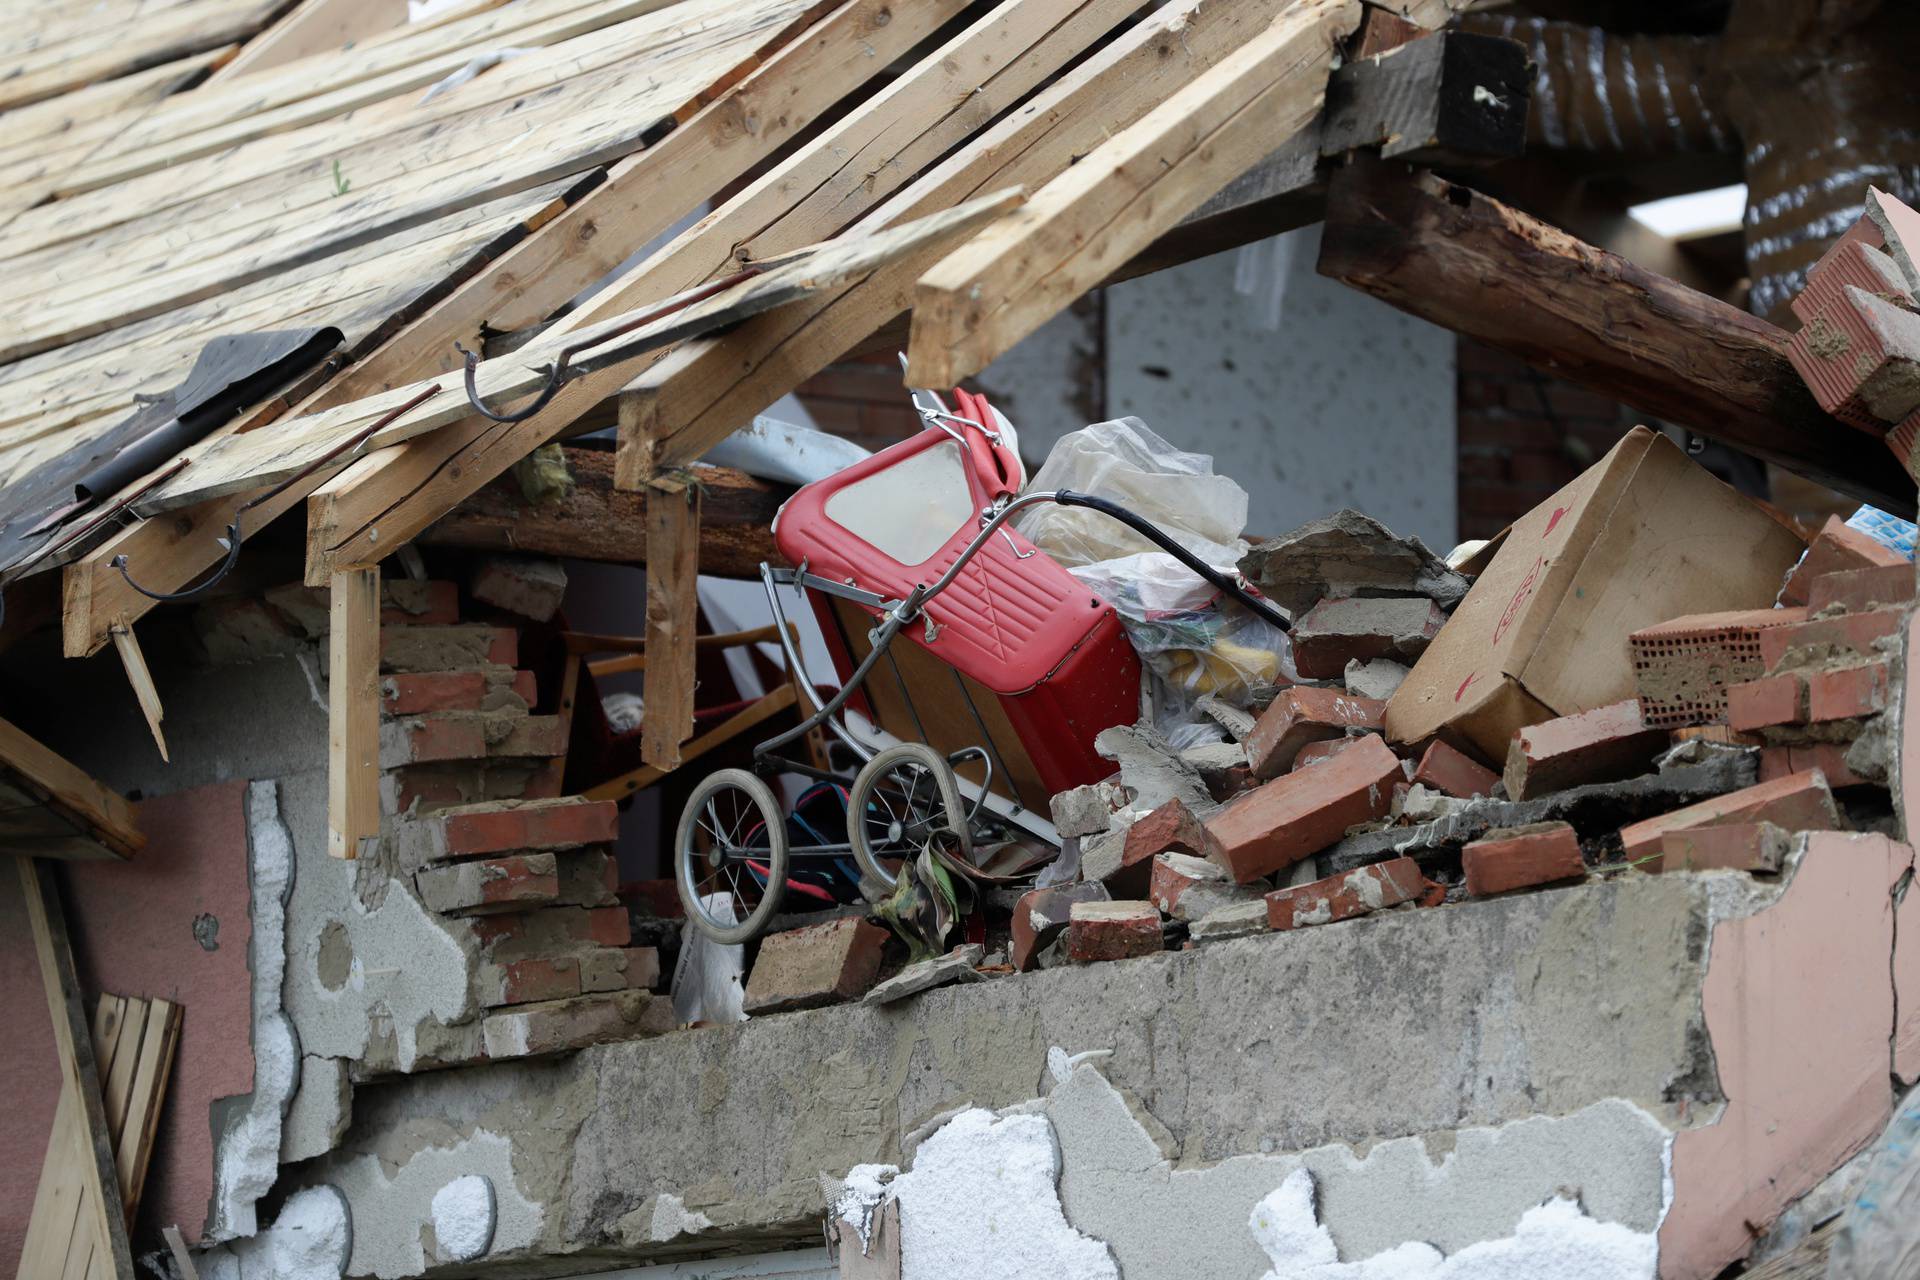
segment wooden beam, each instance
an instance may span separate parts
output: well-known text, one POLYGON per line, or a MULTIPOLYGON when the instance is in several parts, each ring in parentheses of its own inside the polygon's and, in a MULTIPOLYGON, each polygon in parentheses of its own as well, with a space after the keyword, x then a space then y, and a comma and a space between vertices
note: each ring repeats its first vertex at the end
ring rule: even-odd
MULTIPOLYGON (((790 682, 780 686, 714 728, 686 743, 681 753, 683 764, 696 759, 707 752, 747 732, 796 703, 798 695, 794 685, 790 682)), ((655 783, 670 772, 650 765, 643 766, 591 788, 583 793, 589 799, 620 799, 655 783)))
MULTIPOLYGON (((614 454, 598 449, 569 447, 564 451, 575 486, 562 500, 546 503, 529 503, 510 474, 488 484, 427 529, 417 540, 424 544, 516 552, 640 566, 647 562, 647 494, 618 491, 613 486, 614 454)), ((792 490, 729 468, 703 467, 697 472, 702 492, 699 539, 699 573, 708 576, 757 579, 760 563, 783 564, 771 536, 771 520, 792 490)))
MULTIPOLYGON (((865 228, 912 218, 1003 183, 1042 186, 1238 47, 1266 28, 1284 5, 1268 0, 1223 5, 1202 0, 1178 0, 1146 15, 1014 111, 979 134, 855 226, 865 228)), ((864 281, 805 305, 750 321, 725 339, 686 344, 664 357, 630 385, 647 399, 648 432, 624 440, 616 483, 636 489, 654 472, 688 464, 800 382, 816 373, 909 307, 914 282, 945 254, 928 252, 875 272, 864 281)))
POLYGON ((1019 214, 983 232, 926 273, 916 285, 907 381, 915 387, 949 387, 970 376, 1088 291, 1231 180, 1314 120, 1322 105, 1338 42, 1358 27, 1360 0, 1299 0, 1265 30, 1047 184, 1019 214))
POLYGON ((669 772, 681 763, 680 745, 693 736, 697 615, 697 568, 701 500, 699 487, 682 473, 675 477, 662 477, 649 486, 646 577, 646 655, 649 659, 644 671, 642 757, 644 763, 669 772))
POLYGON ((380 571, 377 566, 350 569, 334 574, 330 585, 329 678, 329 767, 328 850, 333 857, 358 858, 363 841, 379 838, 380 828, 379 755, 380 571))
POLYGON ((112 1139, 106 1123, 104 1096, 89 1023, 83 1009, 66 920, 54 878, 43 872, 36 859, 22 857, 16 860, 55 1037, 63 1089, 70 1090, 79 1122, 73 1129, 81 1154, 83 1228, 93 1237, 97 1267, 103 1265, 114 1280, 133 1280, 134 1273, 112 1139))
MULTIPOLYGON (((341 567, 376 563, 541 444, 571 418, 562 412, 549 419, 544 411, 522 424, 489 423, 455 454, 451 464, 424 450, 387 450, 359 461, 315 492, 309 503, 307 578, 312 584, 341 567)), ((649 330, 730 324, 738 314, 755 314, 828 292, 895 262, 950 244, 1018 206, 1026 196, 1022 189, 1009 187, 914 221, 821 244, 704 302, 664 318, 649 330)), ((636 357, 594 354, 574 360, 585 375, 559 393, 587 398, 605 389, 600 376, 615 384, 629 376, 636 357)), ((525 352, 484 363, 481 368, 504 369, 499 378, 481 385, 507 389, 527 374, 525 352)), ((395 431, 438 411, 431 402, 389 425, 395 431)), ((469 440, 465 421, 455 424, 455 440, 469 440)), ((633 332, 619 341, 632 344, 644 335, 633 332)), ((625 322, 617 318, 597 328, 612 328, 625 322)), ((568 338, 582 340, 597 330, 587 330, 568 338)))
POLYGON ((294 9, 245 44, 236 58, 213 77, 221 82, 252 72, 268 70, 310 55, 337 51, 372 35, 407 23, 406 0, 301 0, 294 9))
POLYGON ((1464 187, 1386 164, 1357 163, 1335 178, 1318 269, 1414 315, 1507 351, 1550 373, 1891 511, 1912 514, 1915 493, 1881 440, 1824 414, 1786 358, 1789 334, 1745 312, 1668 280, 1464 187))
POLYGON ((154 739, 163 762, 171 762, 162 727, 164 712, 157 690, 131 625, 113 628, 113 641, 138 704, 154 739))
POLYGON ((131 856, 145 844, 145 837, 136 826, 133 807, 119 795, 5 720, 0 720, 0 762, 46 797, 49 802, 94 836, 104 850, 123 858, 131 856))

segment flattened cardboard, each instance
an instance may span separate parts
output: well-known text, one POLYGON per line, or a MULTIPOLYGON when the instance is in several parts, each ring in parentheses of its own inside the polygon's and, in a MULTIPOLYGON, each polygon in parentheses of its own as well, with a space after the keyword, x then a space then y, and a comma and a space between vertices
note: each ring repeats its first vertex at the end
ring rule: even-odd
POLYGON ((1683 614, 1769 606, 1804 544, 1760 507, 1694 463, 1664 436, 1637 426, 1596 464, 1515 523, 1494 558, 1386 707, 1385 732, 1392 742, 1413 743, 1437 733, 1487 761, 1502 762, 1512 735, 1527 725, 1631 698, 1635 692, 1628 642, 1629 633, 1683 614))

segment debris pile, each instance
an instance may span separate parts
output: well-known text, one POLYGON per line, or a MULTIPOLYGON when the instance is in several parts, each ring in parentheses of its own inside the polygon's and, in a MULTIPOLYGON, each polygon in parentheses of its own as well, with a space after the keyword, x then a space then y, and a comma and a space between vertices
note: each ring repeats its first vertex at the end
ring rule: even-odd
MULTIPOLYGON (((1810 540, 1714 478, 1663 436, 1639 427, 1585 473, 1488 545, 1461 548, 1450 563, 1357 512, 1345 511, 1249 548, 1239 564, 1246 581, 1289 612, 1294 625, 1266 674, 1239 701, 1212 690, 1196 704, 1213 740, 1177 746, 1153 719, 1100 733, 1096 749, 1117 767, 1111 778, 1054 794, 1050 810, 1063 855, 1036 888, 988 890, 964 950, 914 968, 957 979, 963 953, 983 956, 964 977, 1117 960, 1266 931, 1293 930, 1598 878, 1713 869, 1777 875, 1798 832, 1892 829, 1885 714, 1895 687, 1899 621, 1915 593, 1899 522, 1869 508, 1851 523, 1834 518, 1810 540)), ((767 939, 749 985, 749 1009, 763 970, 812 929, 767 939)))

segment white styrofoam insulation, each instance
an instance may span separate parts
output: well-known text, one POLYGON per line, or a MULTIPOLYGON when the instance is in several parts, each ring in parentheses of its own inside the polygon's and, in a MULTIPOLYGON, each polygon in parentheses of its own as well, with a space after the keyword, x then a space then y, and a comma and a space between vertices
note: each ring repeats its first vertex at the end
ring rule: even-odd
POLYGON ((1313 1174, 1300 1168, 1254 1208, 1248 1227, 1273 1265, 1264 1280, 1541 1280, 1653 1280, 1657 1266, 1657 1236, 1588 1218, 1573 1201, 1557 1197, 1525 1212, 1512 1236, 1473 1244, 1448 1257, 1423 1242, 1409 1241, 1360 1261, 1342 1262, 1331 1235, 1316 1215, 1313 1174))
POLYGON ((482 1175, 470 1174, 453 1179, 434 1193, 430 1209, 437 1253, 442 1260, 469 1261, 486 1253, 492 1241, 496 1219, 495 1197, 491 1181, 482 1175))
POLYGON ((1105 1245, 1078 1232, 1066 1221, 1056 1188, 1060 1164, 1049 1122, 1039 1114, 996 1115, 974 1107, 960 1113, 920 1144, 910 1172, 894 1174, 890 1166, 860 1166, 849 1172, 849 1186, 873 1189, 891 1172, 885 1194, 900 1201, 902 1280, 947 1280, 958 1275, 977 1280, 1019 1280, 1038 1275, 1054 1280, 1119 1280, 1119 1271, 1105 1245))
POLYGON ((213 1205, 204 1237, 216 1242, 254 1235, 258 1228, 254 1204, 272 1188, 278 1170, 282 1121, 298 1084, 300 1057, 297 1037, 281 1006, 286 957, 286 908, 294 882, 293 838, 280 815, 278 785, 271 780, 250 782, 246 798, 252 922, 250 952, 254 1077, 252 1094, 219 1135, 215 1158, 213 1205))
POLYGON ((193 1260, 202 1280, 341 1280, 353 1238, 349 1210, 343 1196, 330 1185, 302 1189, 289 1197, 272 1225, 256 1235, 196 1254, 193 1260))
MULTIPOLYGON (((528 1247, 537 1239, 544 1220, 544 1210, 519 1193, 513 1176, 511 1140, 502 1135, 482 1130, 451 1145, 422 1147, 395 1168, 373 1154, 363 1155, 330 1171, 329 1178, 360 1209, 355 1219, 350 1269, 354 1275, 372 1275, 387 1280, 420 1274, 431 1263, 451 1258, 429 1258, 423 1244, 423 1229, 437 1219, 440 1194, 450 1185, 480 1180, 489 1184, 493 1215, 486 1252, 500 1253, 528 1247)), ((466 1200, 467 1192, 455 1192, 456 1200, 466 1200)))

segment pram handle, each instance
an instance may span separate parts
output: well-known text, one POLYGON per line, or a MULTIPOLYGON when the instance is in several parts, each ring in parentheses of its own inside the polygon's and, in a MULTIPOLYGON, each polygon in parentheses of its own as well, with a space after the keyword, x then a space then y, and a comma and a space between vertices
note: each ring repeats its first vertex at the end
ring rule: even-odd
POLYGON ((1186 567, 1263 619, 1283 631, 1291 630, 1289 620, 1271 603, 1253 595, 1228 576, 1218 572, 1148 520, 1110 500, 1083 493, 1063 489, 1053 492, 1053 498, 1059 505, 1083 507, 1106 515, 1127 525, 1182 563, 1186 567))

